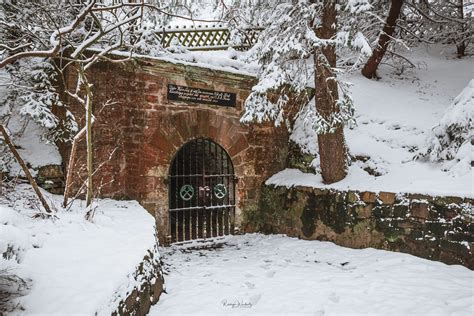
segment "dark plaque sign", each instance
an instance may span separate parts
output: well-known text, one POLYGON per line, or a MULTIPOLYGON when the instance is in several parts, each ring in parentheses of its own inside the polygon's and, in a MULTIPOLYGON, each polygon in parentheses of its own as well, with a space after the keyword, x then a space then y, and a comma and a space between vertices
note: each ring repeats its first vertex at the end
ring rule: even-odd
POLYGON ((181 101, 197 103, 215 105, 229 107, 236 107, 236 94, 227 92, 208 90, 198 88, 194 88, 185 86, 181 86, 172 84, 168 84, 168 88, 167 95, 168 100, 181 101))

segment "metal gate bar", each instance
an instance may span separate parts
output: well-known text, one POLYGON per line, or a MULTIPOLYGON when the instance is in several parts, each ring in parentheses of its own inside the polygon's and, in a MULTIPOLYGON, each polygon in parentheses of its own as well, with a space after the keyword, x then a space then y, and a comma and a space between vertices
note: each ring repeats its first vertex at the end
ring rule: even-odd
POLYGON ((177 152, 171 165, 169 179, 169 226, 171 242, 179 242, 189 240, 216 237, 230 234, 233 232, 235 213, 235 179, 232 161, 226 151, 219 145, 208 139, 198 138, 187 143, 177 152))

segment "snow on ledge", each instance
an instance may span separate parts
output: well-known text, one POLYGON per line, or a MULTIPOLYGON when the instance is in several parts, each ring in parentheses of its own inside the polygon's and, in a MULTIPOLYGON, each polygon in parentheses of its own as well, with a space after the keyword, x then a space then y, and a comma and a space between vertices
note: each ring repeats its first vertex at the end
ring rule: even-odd
MULTIPOLYGON (((118 201, 106 199, 96 201, 97 210, 92 222, 84 220, 85 208, 85 201, 76 201, 70 211, 59 210, 57 220, 32 219, 33 211, 25 206, 30 198, 35 201, 31 194, 31 187, 23 186, 16 193, 19 197, 8 205, 0 199, 0 225, 7 229, 0 232, 0 253, 4 253, 7 244, 13 245, 20 260, 0 258, 0 268, 10 267, 12 272, 25 279, 31 279, 31 288, 27 295, 20 298, 20 303, 25 309, 25 314, 54 314, 61 315, 84 314, 110 314, 117 306, 110 306, 113 297, 120 296, 124 297, 126 293, 120 293, 133 287, 131 275, 147 253, 155 244, 155 219, 135 201, 118 201)), ((56 205, 60 205, 60 197, 47 194, 47 198, 56 205)))
MULTIPOLYGON (((180 64, 190 66, 231 73, 238 75, 247 76, 256 78, 258 70, 258 65, 255 63, 249 63, 239 60, 233 58, 240 53, 232 49, 227 50, 205 51, 186 51, 178 53, 164 52, 158 56, 145 55, 115 50, 108 53, 111 55, 126 57, 130 57, 133 59, 152 60, 176 64, 180 64)), ((91 51, 100 51, 98 48, 90 48, 91 51)))
POLYGON ((339 190, 352 190, 377 192, 412 193, 424 194, 434 196, 455 196, 474 199, 473 180, 474 178, 472 172, 461 178, 453 178, 448 181, 436 181, 436 179, 428 176, 424 178, 422 172, 417 174, 403 173, 392 173, 378 177, 371 176, 361 169, 352 165, 346 178, 338 182, 328 185, 323 183, 322 178, 320 174, 305 173, 297 169, 286 169, 279 172, 268 179, 264 184, 269 185, 282 186, 290 188, 296 186, 300 186, 318 188, 329 188, 339 190))

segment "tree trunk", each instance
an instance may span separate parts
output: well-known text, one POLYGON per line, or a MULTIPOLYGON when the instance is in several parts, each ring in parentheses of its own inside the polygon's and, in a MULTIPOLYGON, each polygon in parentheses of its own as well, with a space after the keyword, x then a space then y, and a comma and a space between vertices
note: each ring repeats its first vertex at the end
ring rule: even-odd
POLYGON ((74 167, 76 154, 77 145, 80 139, 86 132, 86 127, 85 127, 74 137, 72 145, 68 164, 67 169, 66 178, 66 182, 63 200, 63 205, 64 209, 67 205, 68 199, 70 193, 72 182, 72 172, 74 167))
MULTIPOLYGON (((456 44, 457 50, 457 54, 458 58, 462 58, 465 54, 466 44, 466 40, 462 37, 464 37, 465 28, 463 23, 460 23, 460 31, 459 29, 461 36, 460 41, 456 44)), ((458 16, 459 19, 464 20, 464 15, 463 4, 464 6, 463 0, 458 0, 457 8, 458 16)))
MULTIPOLYGON (((90 97, 90 87, 87 87, 87 97, 86 101, 87 115, 86 123, 87 129, 86 139, 87 145, 87 173, 88 179, 86 201, 86 205, 88 206, 92 203, 93 191, 93 157, 92 134, 92 103, 90 97)), ((88 83, 85 84, 88 86, 88 83)))
POLYGON ((44 208, 47 213, 51 213, 51 210, 38 187, 38 186, 35 180, 30 173, 28 168, 23 160, 17 151, 15 147, 11 141, 10 138, 3 125, 0 125, 0 130, 6 143, 18 162, 23 170, 29 182, 32 186, 37 196, 44 208))
MULTIPOLYGON (((330 121, 331 114, 339 112, 339 107, 337 106, 338 94, 338 85, 334 74, 331 68, 336 66, 336 54, 334 45, 328 45, 314 50, 315 67, 316 107, 319 114, 325 119, 330 121)), ((347 175, 347 156, 342 123, 333 133, 318 134, 318 142, 321 168, 323 181, 326 183, 333 183, 341 180, 347 175)), ((325 0, 321 25, 316 25, 315 31, 318 37, 322 39, 331 39, 336 33, 336 15, 335 0, 325 0)))
POLYGON ((379 37, 377 47, 373 51, 372 55, 368 60, 362 70, 362 74, 369 79, 377 77, 376 72, 380 63, 382 60, 395 30, 397 20, 400 14, 402 5, 403 5, 403 0, 392 0, 390 8, 388 17, 383 29, 379 37))
POLYGON ((86 204, 87 207, 91 205, 93 196, 93 155, 92 132, 92 93, 91 86, 89 83, 85 74, 84 66, 81 63, 79 70, 79 75, 84 85, 85 91, 85 100, 86 122, 86 135, 87 157, 87 181, 86 204))

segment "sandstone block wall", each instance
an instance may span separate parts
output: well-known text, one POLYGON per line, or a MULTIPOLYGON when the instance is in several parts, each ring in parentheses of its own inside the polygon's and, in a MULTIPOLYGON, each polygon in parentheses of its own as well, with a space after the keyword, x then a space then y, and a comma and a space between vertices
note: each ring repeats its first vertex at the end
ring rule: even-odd
POLYGON ((306 239, 331 241, 339 245, 354 248, 370 247, 408 253, 424 258, 441 261, 450 264, 460 264, 474 270, 474 213, 474 200, 455 197, 435 197, 417 194, 397 194, 389 192, 379 192, 340 191, 303 187, 290 188, 268 186, 263 189, 259 209, 245 214, 244 226, 249 231, 259 231, 267 233, 279 233, 306 239))
POLYGON ((147 315, 152 305, 157 303, 164 289, 164 281, 162 269, 157 246, 152 249, 149 249, 147 254, 132 275, 133 281, 136 285, 122 297, 115 297, 114 302, 117 306, 115 310, 112 314, 113 316, 120 315, 147 315))

